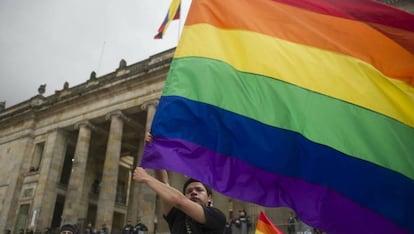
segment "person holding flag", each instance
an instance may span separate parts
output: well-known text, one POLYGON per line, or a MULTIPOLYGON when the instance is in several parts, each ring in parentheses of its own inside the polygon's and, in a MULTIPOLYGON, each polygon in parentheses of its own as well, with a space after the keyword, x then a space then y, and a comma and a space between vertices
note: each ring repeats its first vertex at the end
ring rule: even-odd
MULTIPOLYGON (((210 187, 192 178, 188 179, 184 184, 182 193, 169 185, 167 171, 158 169, 154 170, 155 177, 148 174, 144 168, 138 166, 134 171, 133 179, 141 183, 145 184, 156 193, 157 193, 161 200, 161 204, 164 217, 169 226, 171 234, 180 234, 184 233, 191 234, 201 234, 205 233, 214 234, 223 234, 226 220, 224 213, 216 208, 212 207, 212 191, 210 187)), ((151 143, 152 136, 147 132, 146 139, 146 143, 151 143)))

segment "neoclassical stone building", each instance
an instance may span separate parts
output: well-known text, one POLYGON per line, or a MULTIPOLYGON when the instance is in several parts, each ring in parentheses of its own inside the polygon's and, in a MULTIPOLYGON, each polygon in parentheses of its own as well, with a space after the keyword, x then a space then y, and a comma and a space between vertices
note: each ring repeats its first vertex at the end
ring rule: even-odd
MULTIPOLYGON (((21 229, 31 229, 42 232, 47 226, 55 228, 65 223, 77 223, 82 229, 89 221, 99 228, 104 223, 114 233, 118 233, 129 219, 134 223, 139 216, 152 232, 163 233, 169 232, 167 226, 159 214, 155 194, 144 186, 133 182, 131 178, 131 172, 140 159, 144 142, 144 134, 150 127, 172 58, 175 49, 171 49, 129 66, 122 60, 114 72, 98 77, 92 72, 90 78, 80 85, 72 87, 65 83, 62 89, 47 97, 43 96, 45 86, 39 87, 39 94, 28 100, 0 112, 0 201, 0 223, 1 231, 9 229, 16 233, 21 229)), ((247 209, 254 222, 261 207, 234 200, 219 194, 214 194, 215 206, 220 207, 230 218, 233 209, 247 209)), ((177 174, 170 174, 172 184, 180 189, 185 178, 177 174)), ((287 218, 286 210, 270 212, 283 223, 287 218)))

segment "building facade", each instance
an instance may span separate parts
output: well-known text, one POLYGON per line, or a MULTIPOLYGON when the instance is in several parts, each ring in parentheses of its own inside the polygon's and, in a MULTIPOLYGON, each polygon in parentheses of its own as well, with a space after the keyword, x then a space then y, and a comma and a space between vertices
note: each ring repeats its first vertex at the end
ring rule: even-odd
MULTIPOLYGON (((129 219, 134 223, 138 216, 149 227, 150 232, 167 233, 168 228, 159 211, 155 194, 147 188, 134 182, 131 177, 134 166, 139 162, 144 143, 144 134, 150 127, 173 55, 174 48, 129 66, 122 60, 114 72, 97 78, 93 71, 89 79, 82 84, 72 87, 65 83, 62 89, 47 97, 43 96, 45 86, 39 87, 38 94, 30 99, 0 112, 0 176, 0 226, 3 231, 9 229, 14 233, 19 233, 20 229, 41 232, 46 228, 56 228, 67 223, 77 224, 82 230, 89 221, 98 229, 104 224, 114 233, 118 233, 129 219)), ((217 193, 214 196, 215 205, 231 218, 233 209, 246 209, 254 221, 260 209, 257 205, 237 201, 217 193)), ((171 184, 181 190, 185 177, 171 172, 171 184)))

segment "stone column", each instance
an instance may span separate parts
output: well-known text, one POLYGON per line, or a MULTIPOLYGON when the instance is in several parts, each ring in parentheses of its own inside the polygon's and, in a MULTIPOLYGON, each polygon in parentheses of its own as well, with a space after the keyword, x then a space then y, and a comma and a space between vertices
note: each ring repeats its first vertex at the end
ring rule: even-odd
POLYGON ((15 160, 15 163, 9 163, 13 167, 7 171, 14 172, 7 176, 8 185, 5 190, 6 197, 2 198, 2 209, 0 209, 0 227, 8 228, 12 229, 14 226, 14 222, 16 218, 19 207, 18 206, 18 202, 23 185, 24 175, 29 171, 30 160, 25 160, 31 153, 33 149, 33 139, 32 130, 28 130, 29 133, 27 135, 23 136, 14 143, 12 144, 16 144, 14 148, 15 150, 11 152, 12 153, 1 157, 7 157, 11 160, 15 160))
POLYGON ((48 134, 47 140, 44 148, 44 152, 42 158, 41 168, 39 170, 39 180, 36 194, 33 205, 34 208, 40 211, 37 222, 37 230, 42 230, 47 227, 50 227, 52 221, 54 208, 57 196, 57 189, 56 187, 59 181, 60 174, 63 166, 67 143, 67 139, 65 133, 61 130, 57 130, 48 134))
POLYGON ((143 104, 142 104, 141 108, 142 110, 146 110, 147 112, 146 128, 145 130, 146 132, 150 130, 151 128, 152 123, 154 115, 155 115, 156 109, 159 102, 158 100, 152 100, 147 102, 143 104))
POLYGON ((264 210, 264 207, 262 207, 253 203, 244 202, 239 200, 234 200, 235 204, 234 215, 235 219, 239 217, 239 210, 243 209, 246 210, 247 215, 249 218, 251 223, 251 227, 250 228, 249 233, 254 233, 257 222, 258 217, 261 210, 264 210))
POLYGON ((261 210, 264 210, 264 208, 258 205, 251 203, 247 203, 247 208, 246 210, 252 224, 251 228, 250 226, 250 232, 248 233, 254 233, 257 222, 258 217, 261 210))
POLYGON ((86 220, 89 207, 89 200, 90 184, 92 184, 87 182, 89 181, 86 181, 86 176, 85 179, 84 184, 83 186, 81 199, 79 201, 79 207, 78 214, 79 212, 78 221, 78 227, 82 229, 80 230, 84 230, 87 224, 87 221, 89 220, 86 220))
MULTIPOLYGON (((246 203, 241 201, 241 200, 236 199, 232 199, 232 215, 234 220, 238 218, 239 216, 239 210, 244 209, 246 209, 245 204, 246 206, 246 203)), ((240 229, 234 225, 232 227, 233 232, 238 233, 240 232, 240 229)), ((247 211, 247 214, 250 215, 248 212, 250 211, 247 211)))
POLYGON ((123 129, 123 122, 122 118, 123 114, 119 111, 107 114, 106 118, 111 120, 110 129, 107 146, 100 191, 97 212, 96 227, 100 227, 104 224, 106 224, 109 233, 111 233, 115 203, 117 183, 118 177, 121 148, 123 129))
POLYGON ((180 191, 182 191, 182 188, 185 182, 188 178, 180 174, 173 172, 169 171, 168 174, 170 186, 174 187, 175 188, 180 191))
MULTIPOLYGON (((156 219, 154 216, 155 213, 156 201, 154 193, 148 188, 132 180, 131 184, 129 200, 127 218, 135 222, 138 217, 140 217, 143 223, 147 225, 150 230, 149 232, 152 232, 154 228, 154 220, 160 221, 160 218, 156 219)), ((146 125, 143 133, 142 138, 139 143, 139 151, 134 161, 135 165, 138 165, 141 159, 142 154, 145 142, 144 141, 145 133, 150 130, 153 118, 158 104, 158 100, 152 100, 142 104, 141 109, 147 112, 146 125)))
MULTIPOLYGON (((235 211, 234 206, 234 200, 233 198, 229 198, 228 203, 228 210, 226 214, 226 216, 227 216, 229 220, 233 220, 235 218, 234 209, 235 211)), ((224 213, 224 210, 223 211, 224 213)))
POLYGON ((86 172, 87 160, 89 149, 90 144, 91 132, 92 125, 87 121, 83 121, 75 125, 75 128, 79 128, 78 137, 74 157, 72 161, 72 169, 70 177, 63 211, 62 216, 62 224, 66 224, 68 223, 73 224, 78 222, 80 206, 80 199, 82 198, 84 185, 84 180, 86 172))
POLYGON ((134 158, 134 163, 132 166, 130 173, 130 178, 131 178, 129 194, 127 210, 127 220, 132 220, 134 226, 136 221, 139 216, 139 199, 138 195, 140 190, 140 184, 137 182, 133 180, 133 172, 136 166, 139 162, 138 159, 142 154, 144 146, 144 142, 145 132, 143 132, 139 142, 138 141, 139 147, 137 154, 134 158))

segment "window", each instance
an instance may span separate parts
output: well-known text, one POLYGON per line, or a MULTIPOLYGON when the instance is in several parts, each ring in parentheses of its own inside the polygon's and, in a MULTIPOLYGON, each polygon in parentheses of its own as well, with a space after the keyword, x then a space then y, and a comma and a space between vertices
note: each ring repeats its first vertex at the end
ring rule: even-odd
POLYGON ((35 146, 34 154, 33 155, 31 165, 29 170, 31 171, 29 172, 34 172, 39 170, 40 164, 41 162, 44 149, 44 142, 40 142, 42 143, 37 143, 35 146))

